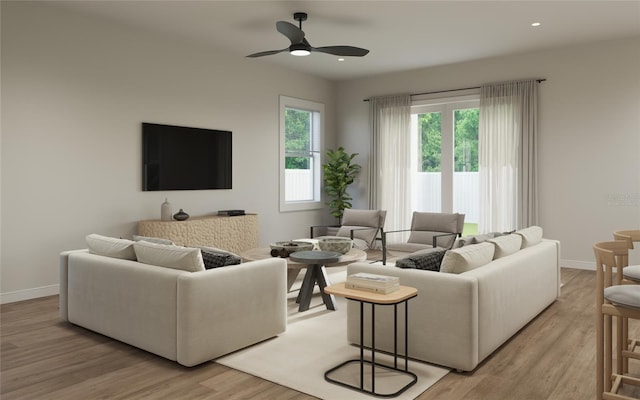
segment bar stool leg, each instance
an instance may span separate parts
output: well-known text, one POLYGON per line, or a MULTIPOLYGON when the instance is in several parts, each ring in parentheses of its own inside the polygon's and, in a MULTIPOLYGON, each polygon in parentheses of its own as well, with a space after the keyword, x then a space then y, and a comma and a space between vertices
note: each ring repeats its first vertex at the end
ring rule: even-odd
POLYGON ((604 316, 600 311, 597 316, 596 329, 596 390, 596 400, 602 400, 602 396, 604 391, 604 323, 604 316))
POLYGON ((604 338, 604 391, 607 392, 611 391, 612 383, 612 357, 613 353, 612 332, 612 317, 609 315, 605 315, 604 338))

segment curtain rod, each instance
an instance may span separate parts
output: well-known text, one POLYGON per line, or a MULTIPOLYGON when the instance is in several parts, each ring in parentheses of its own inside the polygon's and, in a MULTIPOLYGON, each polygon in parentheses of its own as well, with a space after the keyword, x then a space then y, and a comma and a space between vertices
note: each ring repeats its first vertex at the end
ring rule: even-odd
MULTIPOLYGON (((454 89, 428 92, 410 94, 411 97, 416 96, 434 94, 444 93, 451 92, 468 90, 475 89, 479 89, 482 87, 478 86, 474 86, 476 87, 470 87, 454 89)), ((546 79, 537 79, 536 81, 539 83, 546 81, 546 79)), ((363 101, 367 102, 371 100, 368 98, 363 100, 363 101)))

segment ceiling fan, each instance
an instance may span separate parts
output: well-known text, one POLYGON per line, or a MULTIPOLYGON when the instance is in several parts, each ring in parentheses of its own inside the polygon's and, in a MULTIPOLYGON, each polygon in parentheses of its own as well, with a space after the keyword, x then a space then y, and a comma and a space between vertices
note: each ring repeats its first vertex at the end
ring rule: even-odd
POLYGON ((277 54, 286 51, 295 56, 306 56, 314 52, 320 52, 340 56, 346 56, 361 57, 369 53, 369 50, 351 46, 334 46, 314 47, 306 40, 304 31, 302 31, 302 21, 307 20, 307 13, 301 12, 296 12, 293 16, 299 23, 299 28, 291 23, 284 21, 277 21, 276 26, 278 31, 289 39, 291 43, 289 47, 279 50, 273 50, 255 53, 246 57, 253 58, 277 54))

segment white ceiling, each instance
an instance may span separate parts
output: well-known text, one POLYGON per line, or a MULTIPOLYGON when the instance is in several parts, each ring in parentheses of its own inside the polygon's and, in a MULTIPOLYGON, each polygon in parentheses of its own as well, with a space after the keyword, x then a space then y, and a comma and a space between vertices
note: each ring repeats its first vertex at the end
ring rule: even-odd
POLYGON ((275 22, 283 19, 297 25, 292 16, 295 11, 306 11, 310 18, 302 24, 311 46, 350 45, 369 49, 371 53, 361 58, 349 57, 340 63, 335 56, 319 53, 306 57, 294 57, 285 52, 270 56, 245 60, 249 63, 273 63, 333 80, 351 79, 388 72, 454 63, 489 57, 529 52, 575 44, 636 36, 640 36, 640 1, 454 1, 267 1, 156 1, 152 0, 112 1, 51 1, 47 3, 151 31, 157 34, 177 35, 228 52, 230 56, 243 57, 252 53, 289 47, 288 39, 276 31, 275 22), (531 22, 541 22, 541 27, 533 28, 531 22))

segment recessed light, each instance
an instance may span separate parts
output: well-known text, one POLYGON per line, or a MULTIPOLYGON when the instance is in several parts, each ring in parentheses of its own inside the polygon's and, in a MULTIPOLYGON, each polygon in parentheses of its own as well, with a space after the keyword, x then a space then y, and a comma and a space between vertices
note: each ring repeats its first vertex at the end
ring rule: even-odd
POLYGON ((535 22, 531 23, 532 28, 533 27, 537 27, 541 26, 541 23, 539 22, 535 22))
POLYGON ((338 61, 341 62, 345 60, 344 58, 338 58, 338 61))

